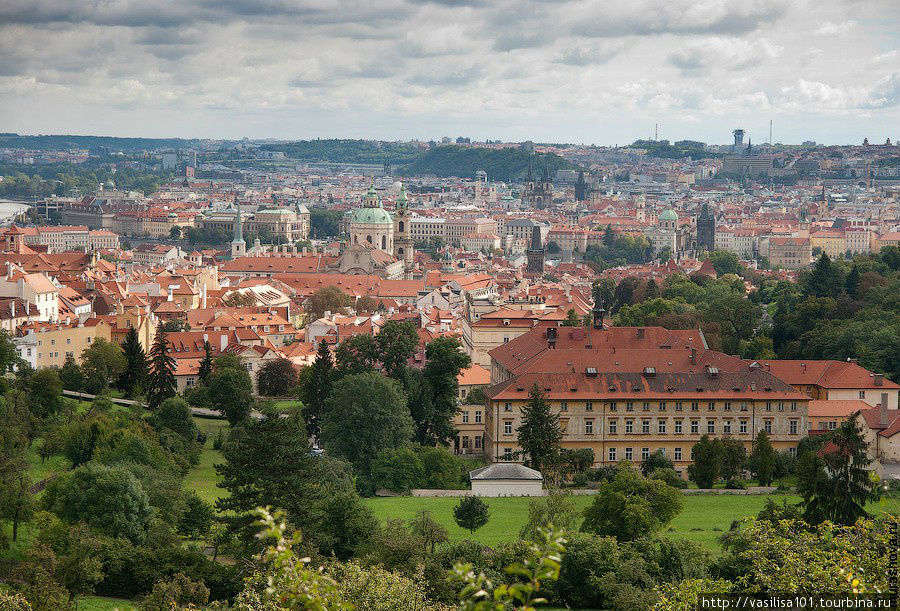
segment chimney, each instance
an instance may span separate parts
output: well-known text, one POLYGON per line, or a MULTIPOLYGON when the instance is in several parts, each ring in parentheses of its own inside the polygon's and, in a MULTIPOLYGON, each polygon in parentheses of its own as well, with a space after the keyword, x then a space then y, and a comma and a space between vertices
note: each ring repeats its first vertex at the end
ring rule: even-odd
POLYGON ((887 400, 883 400, 879 406, 880 418, 880 423, 882 427, 887 427, 889 422, 888 415, 887 400))
POLYGON ((13 298, 10 302, 10 307, 11 319, 15 320, 16 313, 15 302, 15 298, 13 298))
POLYGON ((696 365, 696 348, 692 347, 690 349, 690 361, 692 365, 696 365))
POLYGON ((645 335, 645 330, 642 326, 637 329, 637 339, 644 339, 645 335))
POLYGON ((883 386, 884 379, 884 375, 880 373, 877 373, 873 375, 873 381, 875 386, 883 386))

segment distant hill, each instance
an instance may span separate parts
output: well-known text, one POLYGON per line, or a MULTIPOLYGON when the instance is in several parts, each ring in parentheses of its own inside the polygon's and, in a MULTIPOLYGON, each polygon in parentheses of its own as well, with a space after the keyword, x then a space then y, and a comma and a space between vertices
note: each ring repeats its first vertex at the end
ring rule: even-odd
POLYGON ((420 156, 417 144, 405 142, 392 142, 365 140, 318 139, 288 142, 261 146, 262 150, 282 152, 290 158, 308 162, 356 163, 365 164, 380 164, 386 161, 395 165, 409 162, 420 156))
MULTIPOLYGON (((400 167, 399 172, 404 175, 433 175, 441 177, 457 176, 471 178, 477 170, 484 170, 489 178, 510 182, 525 176, 532 156, 516 148, 493 149, 453 146, 439 146, 422 153, 417 159, 406 165, 400 167)), ((534 160, 534 170, 538 177, 546 162, 549 166, 551 177, 557 170, 582 168, 552 153, 537 155, 534 160)))
POLYGON ((667 159, 681 159, 689 157, 693 160, 697 160, 707 158, 714 158, 722 156, 717 153, 707 150, 704 143, 700 142, 687 140, 678 141, 671 145, 667 140, 658 141, 646 140, 637 140, 629 147, 643 149, 647 150, 647 155, 651 157, 667 159))
POLYGON ((72 148, 89 149, 99 146, 103 146, 109 148, 111 152, 122 151, 135 151, 165 148, 190 148, 199 146, 200 140, 172 138, 168 139, 152 138, 123 138, 103 136, 55 135, 20 135, 12 133, 2 133, 0 137, 0 148, 23 148, 37 150, 64 150, 72 148))

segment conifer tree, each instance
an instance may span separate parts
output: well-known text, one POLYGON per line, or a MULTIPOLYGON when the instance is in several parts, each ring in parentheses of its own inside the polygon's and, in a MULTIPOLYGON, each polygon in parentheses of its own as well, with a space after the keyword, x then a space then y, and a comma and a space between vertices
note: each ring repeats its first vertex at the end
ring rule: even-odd
POLYGON ((309 381, 304 390, 302 399, 304 407, 303 414, 309 435, 318 437, 320 430, 320 421, 324 411, 325 402, 331 393, 334 363, 328 343, 323 339, 319 344, 316 358, 313 364, 309 381))
POLYGON ((529 400, 523 409, 522 422, 518 430, 518 442, 523 452, 527 457, 529 465, 532 469, 540 470, 551 461, 558 452, 562 437, 560 426, 557 416, 551 413, 549 403, 536 382, 529 392, 529 400))
POLYGON ((204 356, 200 364, 198 374, 199 380, 206 385, 213 366, 212 349, 209 341, 204 341, 204 356))
POLYGON ((174 358, 170 355, 167 337, 165 332, 159 331, 156 336, 150 354, 151 363, 147 396, 149 409, 155 409, 166 399, 176 395, 176 382, 174 373, 176 366, 174 358))
POLYGON ((148 374, 147 358, 143 348, 140 343, 136 329, 132 327, 128 331, 122 344, 122 348, 126 361, 126 366, 119 378, 118 387, 129 396, 134 396, 143 391, 147 384, 148 374))

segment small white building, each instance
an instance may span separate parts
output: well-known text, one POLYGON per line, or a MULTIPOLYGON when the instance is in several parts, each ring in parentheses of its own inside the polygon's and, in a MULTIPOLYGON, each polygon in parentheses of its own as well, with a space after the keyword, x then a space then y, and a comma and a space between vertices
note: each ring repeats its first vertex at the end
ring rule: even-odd
POLYGON ((543 478, 540 472, 516 463, 496 463, 488 466, 473 470, 469 474, 473 496, 495 497, 508 496, 544 496, 543 478))

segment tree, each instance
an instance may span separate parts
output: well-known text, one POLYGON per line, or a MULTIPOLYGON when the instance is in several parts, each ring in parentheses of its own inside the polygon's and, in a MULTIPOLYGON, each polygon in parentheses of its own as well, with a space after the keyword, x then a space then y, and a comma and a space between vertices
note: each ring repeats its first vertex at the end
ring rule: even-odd
POLYGON ((309 382, 304 387, 302 396, 304 408, 303 413, 308 432, 312 436, 317 438, 320 432, 320 423, 324 410, 325 402, 331 393, 333 377, 333 361, 331 351, 327 342, 323 339, 319 344, 316 357, 311 367, 309 382))
POLYGON ((844 287, 841 281, 841 271, 832 262, 827 253, 823 252, 815 264, 811 272, 807 273, 801 282, 805 295, 819 297, 834 297, 838 295, 844 287))
POLYGON ((165 332, 158 331, 150 352, 150 368, 147 392, 148 406, 151 410, 157 408, 162 402, 176 394, 176 382, 174 373, 176 368, 175 360, 169 353, 169 344, 165 332))
POLYGON ((146 354, 140 343, 136 329, 131 327, 123 340, 122 349, 126 363, 118 381, 118 387, 130 397, 138 395, 146 387, 148 378, 148 370, 146 354))
POLYGON ((852 299, 859 299, 859 294, 861 275, 858 266, 854 263, 851 267, 851 269, 846 278, 845 283, 845 291, 852 299))
POLYGON ((774 474, 776 463, 776 454, 770 442, 767 434, 764 430, 760 430, 756 438, 750 455, 748 461, 748 467, 751 473, 761 486, 767 486, 771 484, 774 474))
POLYGON ((878 495, 877 479, 873 478, 867 468, 871 463, 867 451, 868 446, 854 417, 843 422, 833 435, 830 444, 825 446, 820 453, 821 457, 808 452, 801 458, 797 470, 798 480, 797 491, 803 497, 804 519, 813 525, 825 520, 849 526, 855 524, 859 518, 866 517, 865 504, 876 499, 878 495))
POLYGON ((253 398, 252 393, 252 383, 248 372, 242 368, 227 367, 223 369, 215 369, 209 378, 208 398, 213 408, 221 413, 229 422, 233 426, 250 416, 253 398))
POLYGON ((366 372, 373 371, 378 360, 375 340, 371 335, 358 334, 343 340, 338 346, 335 352, 335 376, 339 377, 366 372))
POLYGON ((549 404, 541 388, 535 383, 529 391, 529 399, 522 411, 522 420, 518 430, 518 443, 527 459, 528 464, 534 469, 540 471, 559 451, 562 435, 557 416, 551 413, 549 404))
POLYGON ((419 510, 409 524, 410 530, 421 539, 424 547, 423 552, 434 554, 436 546, 449 540, 447 529, 438 523, 429 511, 425 510, 419 510))
POLYGON ((18 529, 19 524, 30 521, 33 517, 35 506, 35 499, 31 492, 31 480, 26 469, 22 468, 16 472, 4 474, 0 481, 0 516, 12 523, 12 541, 17 541, 18 529))
POLYGON ((709 254, 709 258, 719 277, 728 274, 740 274, 741 268, 737 255, 730 251, 716 250, 709 254))
POLYGON ((719 439, 721 463, 721 475, 726 481, 733 480, 740 478, 746 461, 746 450, 742 442, 734 438, 726 437, 720 440, 719 439))
POLYGON ((540 535, 540 529, 548 530, 551 526, 566 531, 574 531, 581 515, 571 495, 557 491, 553 491, 544 498, 530 501, 528 523, 519 531, 519 539, 524 540, 536 540, 540 535))
MULTIPOLYGON (((164 322, 160 327, 163 332, 168 333, 187 331, 190 331, 190 326, 186 320, 178 318, 174 318, 164 322)), ((251 303, 250 305, 255 305, 255 303, 251 303)))
POLYGON ((81 368, 75 360, 74 355, 67 355, 63 366, 59 374, 62 385, 65 390, 76 391, 80 391, 84 388, 85 382, 85 377, 81 368))
POLYGON ((487 524, 490 518, 488 506, 479 496, 466 496, 461 498, 459 502, 454 509, 454 518, 458 526, 469 531, 474 534, 474 532, 487 524))
POLYGON ((697 484, 699 488, 712 488, 721 475, 721 455, 719 443, 708 435, 704 434, 693 447, 693 454, 694 458, 692 464, 688 466, 688 477, 697 484))
POLYGON ((125 367, 126 361, 123 352, 117 344, 109 342, 102 338, 97 338, 89 347, 84 349, 82 353, 82 369, 85 375, 85 390, 97 394, 107 389, 111 379, 117 379, 120 374, 125 367))
POLYGON ((204 340, 204 356, 199 366, 198 375, 200 382, 206 385, 212 371, 213 363, 212 352, 212 348, 208 340, 204 340))
POLYGON ((329 555, 333 554, 340 560, 346 561, 355 555, 362 544, 378 529, 379 525, 371 510, 362 501, 356 491, 346 490, 327 496, 321 506, 321 519, 317 525, 315 533, 322 553, 329 555))
POLYGON ((567 327, 577 327, 582 326, 582 318, 578 316, 578 315, 574 309, 569 309, 567 312, 566 317, 561 324, 567 327))
POLYGON ((179 397, 172 397, 164 400, 155 413, 151 415, 150 420, 153 427, 158 431, 166 429, 173 431, 188 441, 194 443, 197 439, 198 431, 191 412, 190 405, 183 399, 179 397))
POLYGON ((419 344, 419 339, 414 326, 410 321, 404 321, 388 320, 375 337, 375 346, 383 372, 395 379, 402 380, 407 362, 414 356, 416 349, 419 344))
POLYGON ((660 448, 653 452, 646 460, 642 461, 640 469, 642 474, 647 477, 654 471, 657 469, 674 469, 674 464, 667 458, 665 453, 662 448, 660 448))
POLYGON ((324 316, 325 312, 338 313, 350 305, 350 297, 335 286, 329 286, 318 290, 307 298, 304 307, 309 316, 309 320, 316 320, 324 316))
POLYGON ((203 537, 210 531, 215 517, 212 505, 201 499, 195 492, 191 492, 186 495, 184 507, 176 527, 177 531, 182 535, 189 538, 198 538, 203 537))
POLYGON ((30 399, 31 411, 37 418, 44 419, 56 413, 60 406, 63 387, 59 372, 54 368, 43 368, 34 372, 30 386, 30 399))
POLYGON ((601 485, 592 503, 585 511, 581 531, 603 536, 612 536, 621 541, 629 541, 658 531, 668 524, 682 509, 683 503, 681 492, 659 480, 645 478, 626 464, 618 468, 614 479, 601 485))
POLYGON ((177 572, 170 579, 156 581, 151 592, 140 605, 141 611, 169 611, 173 609, 192 608, 202 607, 208 602, 210 591, 202 580, 192 581, 185 573, 177 572))
POLYGON ((140 543, 145 539, 152 514, 148 498, 137 478, 125 468, 92 463, 80 467, 53 480, 46 488, 43 501, 46 508, 68 523, 84 522, 101 532, 111 536, 123 536, 133 543, 140 543))
POLYGON ((378 454, 372 465, 372 482, 376 490, 381 488, 400 493, 407 493, 413 488, 421 487, 425 478, 424 466, 419 456, 410 448, 394 448, 384 450, 378 454))
POLYGON ((267 362, 260 370, 258 374, 258 389, 260 395, 282 397, 288 396, 297 384, 297 372, 292 362, 285 358, 280 358, 267 362))
POLYGON ((458 383, 458 376, 461 370, 470 366, 471 358, 464 352, 458 339, 453 337, 438 337, 426 346, 426 363, 419 377, 415 374, 407 377, 408 382, 413 381, 417 388, 406 387, 412 401, 415 392, 418 398, 414 409, 411 401, 410 411, 414 418, 416 427, 415 438, 417 442, 426 445, 446 444, 452 440, 455 434, 452 421, 457 411, 458 383))
POLYGON ((177 226, 172 226, 169 232, 169 238, 172 240, 177 240, 181 239, 182 233, 181 227, 177 226))
POLYGON ((321 428, 321 437, 325 448, 331 455, 346 458, 361 476, 369 477, 372 462, 381 451, 399 446, 408 441, 413 431, 413 425, 402 389, 397 382, 373 372, 348 375, 335 383, 331 394, 326 401, 321 428))

